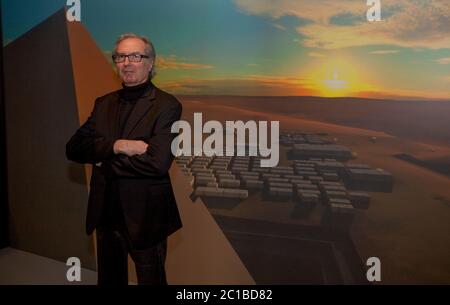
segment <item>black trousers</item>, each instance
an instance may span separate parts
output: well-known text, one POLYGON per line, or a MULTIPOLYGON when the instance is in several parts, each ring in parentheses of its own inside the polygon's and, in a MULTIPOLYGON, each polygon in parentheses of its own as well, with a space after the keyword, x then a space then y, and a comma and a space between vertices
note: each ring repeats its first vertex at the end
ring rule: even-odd
POLYGON ((103 228, 97 228, 96 232, 97 240, 98 285, 128 285, 128 265, 127 261, 129 253, 135 264, 138 283, 140 285, 167 285, 165 269, 165 262, 167 250, 167 239, 166 239, 152 247, 147 249, 134 249, 131 244, 126 232, 122 230, 103 228))

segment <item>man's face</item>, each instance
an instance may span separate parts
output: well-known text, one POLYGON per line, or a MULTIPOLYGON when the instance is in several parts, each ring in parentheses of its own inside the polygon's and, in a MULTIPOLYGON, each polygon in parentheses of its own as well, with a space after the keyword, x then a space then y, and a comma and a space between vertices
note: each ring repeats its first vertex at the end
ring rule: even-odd
MULTIPOLYGON (((134 86, 143 83, 148 79, 149 73, 151 69, 153 64, 149 58, 142 58, 142 62, 130 62, 128 57, 126 57, 124 62, 120 63, 116 63, 119 75, 126 86, 134 86)), ((122 54, 127 55, 135 53, 145 55, 145 43, 141 40, 137 38, 127 38, 119 43, 116 49, 116 54, 122 54)))

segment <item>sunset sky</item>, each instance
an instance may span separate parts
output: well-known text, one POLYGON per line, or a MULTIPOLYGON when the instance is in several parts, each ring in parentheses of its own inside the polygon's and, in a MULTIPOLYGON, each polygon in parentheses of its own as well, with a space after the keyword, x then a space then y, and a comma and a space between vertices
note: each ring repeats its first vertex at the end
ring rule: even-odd
MULTIPOLYGON (((162 1, 136 0, 121 1, 110 0, 81 0, 81 14, 82 22, 108 57, 116 37, 125 31, 148 36, 154 43, 157 53, 157 71, 156 84, 172 93, 181 94, 272 95, 348 96, 402 98, 414 97, 446 99, 450 101, 450 0, 381 0, 381 22, 367 22, 366 17, 367 6, 365 0, 169 0, 162 1)), ((65 5, 66 0, 1 0, 2 10, 4 44, 11 42, 65 5)))

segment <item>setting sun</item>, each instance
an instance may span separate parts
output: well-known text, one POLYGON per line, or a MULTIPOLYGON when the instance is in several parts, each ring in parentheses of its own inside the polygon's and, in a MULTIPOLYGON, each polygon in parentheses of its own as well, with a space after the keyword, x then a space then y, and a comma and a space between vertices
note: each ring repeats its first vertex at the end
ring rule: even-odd
POLYGON ((325 86, 326 86, 331 89, 342 89, 346 87, 347 86, 347 82, 338 78, 338 72, 336 71, 334 71, 333 75, 333 79, 328 79, 324 81, 325 86))
POLYGON ((350 60, 340 56, 339 58, 320 60, 320 62, 310 68, 310 71, 308 77, 311 81, 313 87, 321 96, 328 97, 332 97, 353 96, 358 94, 359 92, 372 90, 373 88, 367 84, 366 76, 363 69, 358 69, 358 66, 350 60))

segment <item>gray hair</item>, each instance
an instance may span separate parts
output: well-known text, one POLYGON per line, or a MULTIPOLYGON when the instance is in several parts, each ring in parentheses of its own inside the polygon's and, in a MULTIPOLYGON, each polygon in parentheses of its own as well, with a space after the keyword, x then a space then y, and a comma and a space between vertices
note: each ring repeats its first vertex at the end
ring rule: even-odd
POLYGON ((127 33, 120 35, 117 39, 114 48, 114 53, 116 53, 117 48, 120 43, 124 40, 126 39, 133 38, 139 39, 145 43, 145 47, 144 51, 145 55, 149 56, 149 58, 152 63, 152 68, 150 72, 149 73, 149 79, 151 79, 156 75, 155 66, 156 54, 155 49, 152 43, 148 38, 144 36, 140 36, 133 33, 127 33))

